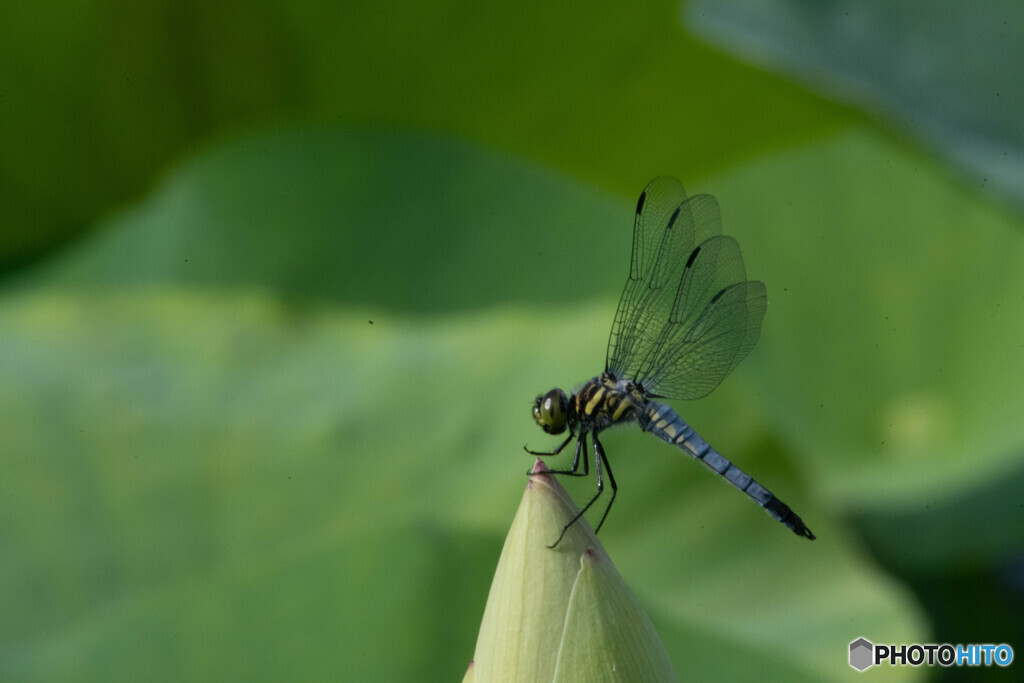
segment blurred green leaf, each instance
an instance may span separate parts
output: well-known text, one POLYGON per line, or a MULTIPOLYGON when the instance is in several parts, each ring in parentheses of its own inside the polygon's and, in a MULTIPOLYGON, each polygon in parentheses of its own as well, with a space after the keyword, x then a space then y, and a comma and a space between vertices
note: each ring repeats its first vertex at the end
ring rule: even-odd
POLYGON ((50 293, 9 299, 0 309, 0 373, 5 388, 0 406, 5 477, 0 482, 0 525, 4 538, 1 677, 105 679, 339 678, 403 680, 452 677, 465 666, 487 589, 487 568, 500 548, 500 523, 514 506, 486 505, 471 482, 493 480, 496 464, 511 487, 519 486, 521 467, 467 458, 468 434, 451 430, 464 419, 480 425, 487 416, 474 414, 479 388, 499 389, 485 377, 494 367, 464 379, 474 392, 457 388, 467 358, 508 339, 503 327, 417 326, 417 331, 386 317, 369 326, 365 315, 293 311, 268 298, 161 293, 100 297, 50 293), (444 501, 460 489, 459 503, 490 528, 441 523, 460 507, 444 501), (438 614, 464 614, 433 629, 438 614), (429 393, 409 392, 409 386, 431 387, 429 393))
POLYGON ((54 12, 52 4, 0 4, 0 142, 5 152, 0 158, 0 272, 81 231, 117 204, 146 190, 169 161, 187 153, 196 142, 219 132, 307 109, 310 97, 301 80, 300 36, 282 29, 282 11, 272 2, 227 2, 212 4, 192 1, 158 0, 139 4, 117 0, 71 0, 54 12))
POLYGON ((923 503, 896 509, 865 507, 855 511, 854 519, 867 544, 887 567, 932 578, 936 575, 999 572, 1000 567, 1018 561, 1024 542, 1021 518, 1024 514, 1024 502, 1019 493, 1024 487, 1024 463, 1017 463, 1017 469, 1004 472, 979 485, 965 486, 962 491, 954 492, 947 497, 934 497, 923 503))
MULTIPOLYGON (((519 444, 543 442, 528 416, 530 396, 547 380, 583 376, 592 358, 536 352, 537 340, 595 337, 607 326, 607 305, 545 315, 512 309, 416 322, 330 308, 295 310, 274 297, 166 290, 100 296, 50 290, 7 298, 0 306, 0 420, 5 438, 0 517, 5 546, 2 587, 3 677, 103 679, 280 678, 435 679, 460 675, 469 656, 503 532, 512 517, 530 460, 519 444)), ((751 652, 766 677, 782 677, 795 670, 837 676, 848 670, 841 647, 860 631, 901 641, 922 638, 920 619, 898 589, 872 571, 822 509, 808 503, 781 471, 768 480, 814 522, 820 541, 795 539, 754 505, 663 445, 632 433, 607 448, 617 467, 622 493, 606 539, 624 558, 620 569, 675 639, 666 642, 678 667, 699 677, 737 668, 736 652, 751 652)))
POLYGON ((696 0, 686 3, 685 21, 699 33, 740 56, 782 71, 841 101, 874 112, 901 131, 911 134, 953 161, 971 177, 974 186, 988 189, 1024 208, 1024 92, 1017 67, 1024 59, 1020 30, 1024 20, 1024 5, 1014 0, 1000 0, 968 4, 952 0, 906 0, 896 3, 885 0, 831 0, 823 3, 800 0, 766 3, 753 0, 696 0))
POLYGON ((692 178, 762 151, 834 130, 849 117, 839 108, 700 45, 677 24, 675 0, 628 7, 587 3, 492 3, 469 11, 463 2, 339 3, 323 0, 255 0, 209 3, 192 0, 156 0, 141 5, 115 0, 75 0, 56 13, 47 4, 0 4, 0 223, 0 272, 68 239, 120 203, 145 191, 164 168, 212 139, 238 136, 253 127, 297 120, 384 123, 452 133, 521 154, 628 196, 638 179, 669 172, 692 178))
MULTIPOLYGON (((109 226, 46 267, 26 276, 27 282, 50 286, 103 288, 160 284, 271 290, 296 299, 325 300, 422 313, 516 301, 548 306, 564 300, 567 283, 550 278, 568 263, 587 264, 628 246, 631 209, 579 184, 503 155, 445 137, 377 129, 333 127, 295 130, 258 136, 202 156, 180 167, 152 197, 113 220, 109 226)), ((614 292, 620 286, 597 269, 579 267, 576 296, 614 292)))
MULTIPOLYGON (((874 135, 854 134, 747 165, 715 185, 727 226, 758 226, 741 237, 750 273, 768 282, 770 306, 754 366, 770 418, 830 499, 850 510, 922 511, 1010 473, 1021 466, 1024 425, 1017 416, 1024 390, 1016 379, 1024 374, 1024 269, 1024 235, 1018 218, 985 204, 977 195, 943 175, 932 161, 895 149, 874 135)), ((995 538, 1024 540, 1024 519, 1017 514, 975 532, 995 538)))

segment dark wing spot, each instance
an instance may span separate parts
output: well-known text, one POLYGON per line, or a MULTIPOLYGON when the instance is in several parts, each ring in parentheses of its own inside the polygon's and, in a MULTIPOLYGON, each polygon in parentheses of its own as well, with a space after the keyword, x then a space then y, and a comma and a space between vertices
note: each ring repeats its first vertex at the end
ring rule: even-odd
POLYGON ((682 207, 678 207, 674 212, 671 217, 667 226, 666 229, 667 230, 672 228, 680 213, 682 207))
POLYGON ((697 256, 701 249, 700 245, 698 247, 694 249, 694 250, 689 257, 687 262, 685 266, 686 268, 690 268, 694 262, 697 256))
POLYGON ((715 294, 710 301, 710 304, 713 304, 726 292, 728 288, 724 288, 715 294))
POLYGON ((646 198, 646 192, 642 192, 639 198, 636 210, 636 213, 639 215, 641 212, 645 202, 646 198))

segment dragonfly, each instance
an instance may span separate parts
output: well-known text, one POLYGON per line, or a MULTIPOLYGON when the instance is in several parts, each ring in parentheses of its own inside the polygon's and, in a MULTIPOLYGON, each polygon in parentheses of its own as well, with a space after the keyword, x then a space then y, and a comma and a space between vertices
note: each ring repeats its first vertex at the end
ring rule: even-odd
POLYGON ((609 427, 637 423, 640 428, 683 450, 732 484, 796 534, 812 540, 816 537, 792 509, 707 443, 671 407, 655 399, 697 399, 710 394, 755 346, 768 304, 765 283, 748 280, 737 240, 722 233, 718 201, 706 193, 688 197, 678 180, 664 175, 650 182, 640 196, 636 207, 630 271, 611 326, 604 373, 591 379, 570 396, 557 387, 536 398, 532 416, 544 431, 555 436, 568 430, 568 436, 553 451, 526 451, 536 456, 555 456, 576 438, 575 453, 571 468, 549 470, 554 474, 587 477, 589 473, 588 435, 593 445, 598 491, 564 528, 551 548, 557 546, 567 531, 603 495, 606 474, 612 495, 595 531, 601 530, 617 494, 617 486, 599 434, 609 427))

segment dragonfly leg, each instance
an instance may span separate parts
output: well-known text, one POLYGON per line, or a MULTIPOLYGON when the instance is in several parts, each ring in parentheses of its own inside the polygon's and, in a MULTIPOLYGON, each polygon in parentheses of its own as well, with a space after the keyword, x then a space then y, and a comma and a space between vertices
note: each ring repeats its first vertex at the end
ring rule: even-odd
POLYGON ((585 477, 589 475, 589 457, 585 439, 585 435, 581 434, 577 442, 572 465, 570 469, 549 469, 551 474, 585 477), (583 456, 582 460, 583 464, 583 471, 579 472, 579 464, 581 460, 581 448, 583 456))
MULTIPOLYGON (((595 434, 593 437, 595 449, 595 463, 597 475, 597 492, 592 498, 563 528, 559 536, 554 543, 547 547, 554 549, 562 539, 569 528, 578 521, 602 494, 604 486, 601 465, 602 459, 608 464, 603 454, 603 448, 599 457, 598 452, 600 445, 595 434)), ((564 472, 576 476, 587 476, 588 472, 586 447, 585 442, 586 434, 582 433, 579 441, 583 443, 584 459, 584 471, 581 475, 574 472, 564 472)), ((580 443, 577 444, 577 456, 579 455, 580 443)))
POLYGON ((593 436, 595 455, 595 463, 597 467, 598 477, 598 494, 602 490, 601 471, 602 462, 611 486, 611 496, 605 511, 602 516, 595 530, 595 534, 598 533, 608 515, 617 494, 617 486, 611 469, 602 445, 600 443, 595 432, 593 436))
POLYGON ((568 444, 574 437, 573 431, 570 432, 566 439, 554 450, 549 452, 541 451, 534 451, 530 449, 524 444, 524 450, 531 455, 544 456, 558 455, 568 444))

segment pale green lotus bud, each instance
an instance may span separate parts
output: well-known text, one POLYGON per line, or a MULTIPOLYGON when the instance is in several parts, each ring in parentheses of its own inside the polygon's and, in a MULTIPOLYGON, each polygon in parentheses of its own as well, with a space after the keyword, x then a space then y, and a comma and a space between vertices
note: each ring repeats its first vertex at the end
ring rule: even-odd
POLYGON ((569 495, 538 459, 503 548, 488 599, 472 663, 465 678, 479 683, 498 681, 677 681, 665 648, 635 596, 631 593, 587 522, 583 518, 573 525, 554 549, 548 548, 579 510, 569 495))

